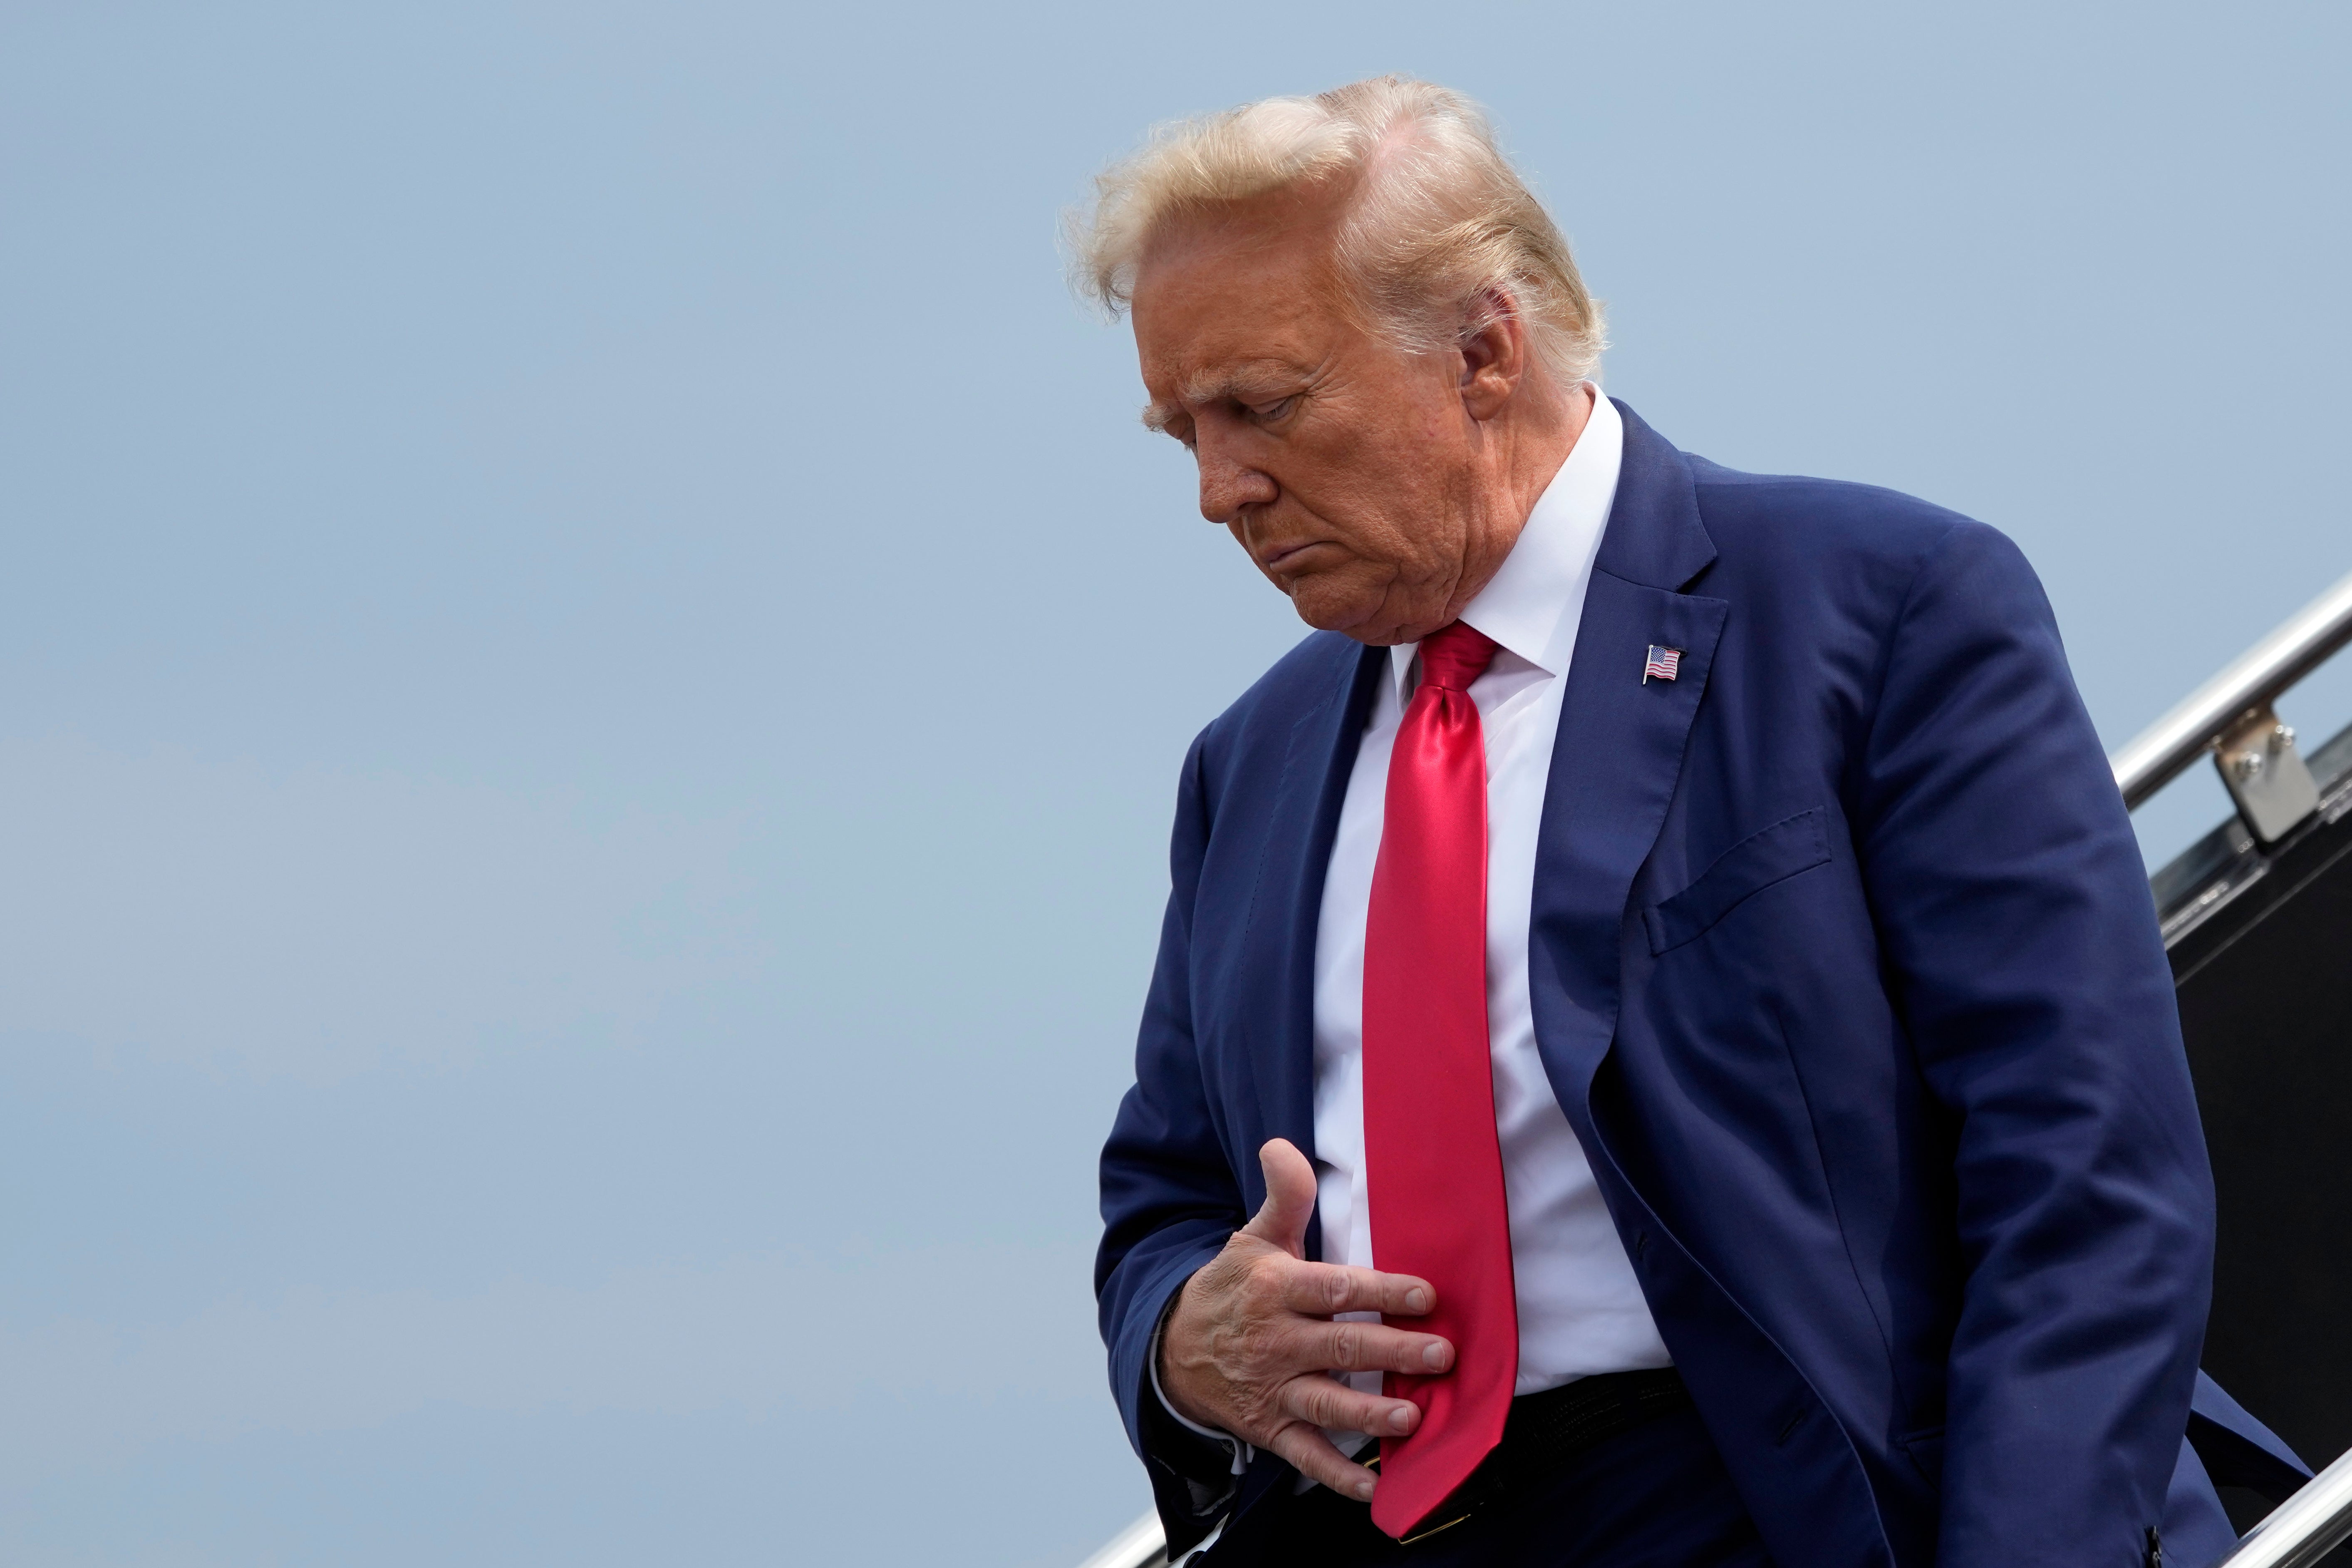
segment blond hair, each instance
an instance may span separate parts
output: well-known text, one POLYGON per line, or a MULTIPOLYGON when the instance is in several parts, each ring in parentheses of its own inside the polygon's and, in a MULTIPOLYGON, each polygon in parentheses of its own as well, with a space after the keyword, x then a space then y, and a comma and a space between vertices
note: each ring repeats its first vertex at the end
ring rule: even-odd
POLYGON ((1142 148, 1097 177, 1093 203, 1070 214, 1066 229, 1074 285, 1115 317, 1129 305, 1142 253, 1165 225, 1281 190, 1343 181, 1352 184, 1335 247, 1336 268, 1365 324, 1412 353, 1449 349, 1507 313, 1517 315, 1545 366, 1570 386, 1592 374, 1604 343, 1601 307, 1587 292, 1563 235, 1501 154, 1483 110, 1459 93, 1404 77, 1382 76, 1307 97, 1274 97, 1219 113, 1156 127, 1142 148))

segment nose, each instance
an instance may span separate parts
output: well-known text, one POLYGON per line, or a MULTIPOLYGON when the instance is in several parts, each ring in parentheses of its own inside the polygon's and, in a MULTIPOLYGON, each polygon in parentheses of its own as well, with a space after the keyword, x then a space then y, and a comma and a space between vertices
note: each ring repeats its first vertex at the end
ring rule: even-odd
POLYGON ((1196 433, 1195 454, 1200 483, 1200 510, 1205 520, 1222 526, 1230 526, 1246 506, 1271 503, 1279 492, 1272 478, 1247 461, 1234 441, 1205 422, 1196 433))

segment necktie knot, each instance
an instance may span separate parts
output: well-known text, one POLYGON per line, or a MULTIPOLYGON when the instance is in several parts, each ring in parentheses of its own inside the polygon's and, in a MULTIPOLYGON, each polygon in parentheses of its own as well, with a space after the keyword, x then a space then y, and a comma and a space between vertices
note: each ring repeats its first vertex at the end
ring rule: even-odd
POLYGON ((1500 645, 1466 623, 1457 620, 1423 638, 1419 648, 1424 683, 1463 693, 1486 669, 1500 645))

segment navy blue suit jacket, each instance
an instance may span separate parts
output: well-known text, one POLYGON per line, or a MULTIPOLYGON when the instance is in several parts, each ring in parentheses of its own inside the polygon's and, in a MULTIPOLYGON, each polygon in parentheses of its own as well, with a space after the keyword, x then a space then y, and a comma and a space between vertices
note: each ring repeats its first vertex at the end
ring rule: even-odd
MULTIPOLYGON (((1678 451, 1626 410, 1622 475, 1582 612, 1543 810, 1530 935, 1533 1016, 1548 1076, 1584 1148, 1665 1342, 1777 1563, 1799 1565, 2137 1565, 2160 1523, 2176 1563, 2229 1539, 2185 1446, 2209 1289, 2213 1198, 2167 964, 2137 843, 2036 579, 2014 545, 1992 529, 1895 492, 1849 484, 1738 473, 1678 451), (1678 679, 1641 681, 1651 644, 1684 649, 1678 679)), ((1172 843, 1173 888, 1129 1091, 1103 1156, 1099 1315, 1129 1436, 1145 1446, 1146 1352, 1164 1304, 1263 1200, 1257 1148, 1277 1135, 1312 1153, 1312 943, 1339 809, 1384 651, 1311 635, 1201 734, 1184 763, 1172 843)), ((1263 1454, 1239 1492, 1246 1508, 1290 1472, 1263 1454)), ((1156 1477, 1171 1536, 1198 1538, 1182 1500, 1156 1477)))

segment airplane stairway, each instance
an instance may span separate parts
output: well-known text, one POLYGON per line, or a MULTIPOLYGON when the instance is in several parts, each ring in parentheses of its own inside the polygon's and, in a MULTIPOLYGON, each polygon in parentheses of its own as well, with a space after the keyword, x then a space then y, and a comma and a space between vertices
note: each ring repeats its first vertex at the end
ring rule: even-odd
MULTIPOLYGON (((2304 758, 2270 708, 2277 695, 2352 638, 2352 577, 2346 578, 2116 755, 2117 781, 2135 807, 2175 773, 2210 752, 2240 811, 2158 871, 2151 881, 2175 977, 2184 1034, 2214 1172, 2219 1207, 2214 1297, 2202 1363, 2219 1382, 2308 1460, 2322 1464, 2352 1451, 2352 1169, 2342 1152, 2352 1129, 2352 727, 2304 758)), ((2242 1530, 2263 1514, 2260 1499, 2225 1491, 2242 1530)))

